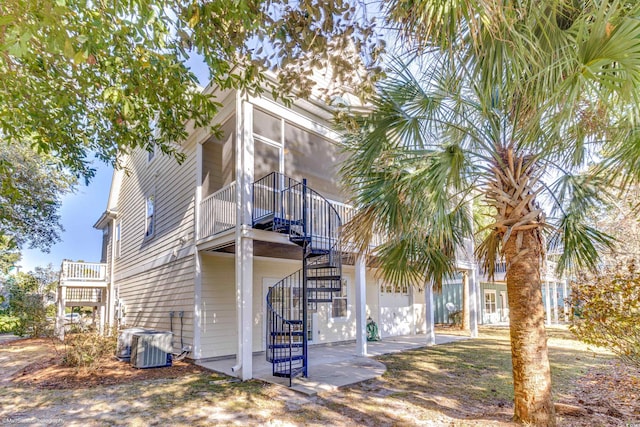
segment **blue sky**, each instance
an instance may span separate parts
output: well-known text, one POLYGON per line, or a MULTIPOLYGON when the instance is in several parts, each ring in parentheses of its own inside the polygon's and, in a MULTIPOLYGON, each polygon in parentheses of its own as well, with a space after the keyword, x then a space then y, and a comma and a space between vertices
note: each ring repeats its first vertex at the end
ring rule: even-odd
POLYGON ((96 160, 97 173, 89 186, 79 185, 74 193, 69 194, 63 197, 60 211, 62 224, 65 229, 61 236, 63 240, 52 247, 50 253, 44 253, 39 250, 22 249, 22 259, 19 263, 22 271, 31 271, 37 266, 45 266, 51 263, 55 269, 59 269, 63 259, 82 260, 86 261, 99 262, 101 254, 102 232, 92 227, 106 208, 113 168, 96 160))
MULTIPOLYGON (((111 166, 96 160, 94 166, 97 170, 96 176, 88 186, 79 185, 74 193, 66 195, 62 200, 62 206, 60 210, 62 224, 65 230, 61 236, 62 240, 51 248, 50 253, 45 253, 38 250, 22 249, 22 259, 17 265, 21 266, 21 271, 33 271, 36 266, 45 266, 51 263, 55 269, 59 269, 63 259, 80 260, 91 262, 99 262, 101 254, 102 232, 92 227, 106 209, 113 170, 111 166)), ((208 70, 201 57, 194 54, 186 64, 198 78, 202 87, 208 83, 208 70)))

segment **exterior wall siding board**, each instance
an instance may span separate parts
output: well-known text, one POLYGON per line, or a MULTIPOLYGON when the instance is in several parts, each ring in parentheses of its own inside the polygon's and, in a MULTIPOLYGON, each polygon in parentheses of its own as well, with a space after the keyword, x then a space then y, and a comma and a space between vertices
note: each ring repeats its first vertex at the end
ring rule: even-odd
MULTIPOLYGON (((118 197, 117 220, 121 225, 121 255, 115 261, 115 276, 120 300, 125 306, 125 325, 151 328, 161 330, 172 330, 170 312, 174 312, 173 323, 173 336, 174 351, 179 353, 181 345, 193 345, 193 321, 195 260, 193 254, 177 258, 178 251, 187 249, 193 242, 195 179, 195 142, 185 143, 182 150, 187 157, 181 166, 171 157, 158 153, 152 161, 148 163, 148 153, 143 150, 136 150, 129 156, 126 167, 133 172, 124 176, 118 197), (154 234, 145 239, 146 197, 151 194, 155 195, 154 234), (183 312, 181 337, 181 322, 178 312, 183 312)), ((106 255, 111 263, 111 244, 106 255)))
POLYGON ((456 283, 443 283, 441 293, 434 293, 434 318, 435 323, 446 324, 450 324, 451 322, 449 318, 449 312, 446 308, 446 304, 450 302, 454 304, 458 311, 462 308, 462 285, 461 281, 456 283))
POLYGON ((180 238, 193 236, 193 224, 195 181, 195 143, 185 145, 183 150, 187 157, 181 166, 173 158, 157 154, 152 163, 147 163, 147 152, 139 149, 131 155, 127 167, 136 172, 124 176, 119 199, 118 213, 122 223, 121 256, 117 264, 117 270, 121 271, 133 266, 146 263, 176 244, 180 238), (156 203, 155 232, 153 237, 145 240, 145 197, 152 192, 156 195, 156 203))
POLYGON ((173 319, 174 345, 174 351, 180 352, 180 343, 187 344, 192 344, 193 334, 193 311, 194 297, 193 274, 189 266, 193 264, 193 257, 188 257, 165 265, 147 272, 119 281, 119 295, 121 300, 125 305, 125 326, 130 327, 143 327, 161 330, 171 330, 171 324, 170 311, 177 313, 173 319), (181 310, 184 314, 182 321, 182 338, 180 334, 180 319, 177 314, 181 310))
POLYGON ((201 322, 202 326, 201 341, 203 358, 227 356, 235 354, 237 345, 237 328, 235 290, 235 267, 233 257, 212 255, 204 255, 202 259, 202 292, 201 296, 202 306, 202 317, 201 322))

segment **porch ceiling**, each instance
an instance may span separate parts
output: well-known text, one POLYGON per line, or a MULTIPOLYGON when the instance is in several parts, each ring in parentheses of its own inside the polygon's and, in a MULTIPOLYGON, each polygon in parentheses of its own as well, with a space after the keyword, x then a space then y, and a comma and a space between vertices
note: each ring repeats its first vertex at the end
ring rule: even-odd
MULTIPOLYGON (((295 245, 263 241, 258 240, 254 240, 254 249, 253 247, 254 256, 276 258, 298 260, 302 261, 302 248, 295 245)), ((235 253, 236 251, 235 243, 221 248, 209 252, 235 253)))

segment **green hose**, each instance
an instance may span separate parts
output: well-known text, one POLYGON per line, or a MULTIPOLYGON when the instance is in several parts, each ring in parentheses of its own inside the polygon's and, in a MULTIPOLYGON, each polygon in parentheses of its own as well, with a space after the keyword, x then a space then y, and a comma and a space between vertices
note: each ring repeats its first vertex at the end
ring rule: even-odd
POLYGON ((369 317, 367 323, 366 327, 367 337, 367 341, 379 341, 380 337, 378 331, 378 327, 376 323, 370 318, 369 317))

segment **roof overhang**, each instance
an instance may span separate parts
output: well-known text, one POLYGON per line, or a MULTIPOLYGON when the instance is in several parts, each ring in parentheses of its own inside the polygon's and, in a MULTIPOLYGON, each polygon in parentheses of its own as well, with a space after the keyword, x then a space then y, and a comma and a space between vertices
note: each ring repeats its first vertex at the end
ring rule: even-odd
POLYGON ((110 221, 116 218, 117 214, 115 211, 109 210, 104 211, 98 220, 93 226, 94 228, 99 229, 103 229, 108 226, 110 221))

